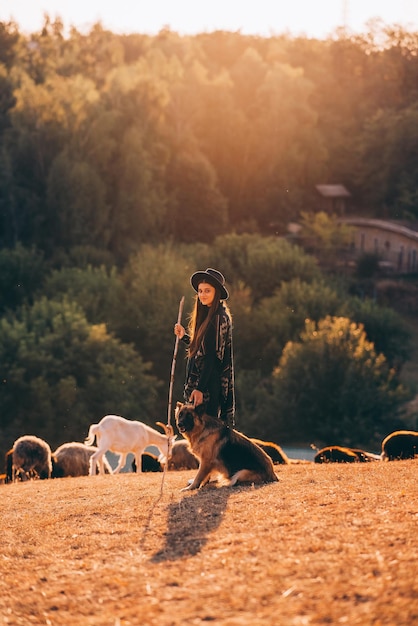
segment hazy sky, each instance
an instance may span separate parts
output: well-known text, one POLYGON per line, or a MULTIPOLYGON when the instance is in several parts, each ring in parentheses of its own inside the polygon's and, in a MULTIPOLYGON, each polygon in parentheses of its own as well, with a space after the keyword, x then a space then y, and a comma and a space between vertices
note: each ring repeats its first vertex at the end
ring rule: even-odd
POLYGON ((302 34, 319 38, 325 37, 337 27, 344 25, 354 32, 365 32, 366 22, 373 18, 381 18, 385 24, 399 24, 418 31, 418 0, 211 0, 207 3, 196 0, 0 0, 0 21, 16 20, 22 31, 31 32, 39 29, 43 21, 43 16, 46 12, 53 18, 60 15, 66 27, 73 25, 85 33, 99 19, 104 27, 118 33, 124 32, 157 33, 166 26, 181 34, 191 34, 199 32, 218 30, 240 31, 244 34, 268 35, 287 31, 293 34, 302 34))

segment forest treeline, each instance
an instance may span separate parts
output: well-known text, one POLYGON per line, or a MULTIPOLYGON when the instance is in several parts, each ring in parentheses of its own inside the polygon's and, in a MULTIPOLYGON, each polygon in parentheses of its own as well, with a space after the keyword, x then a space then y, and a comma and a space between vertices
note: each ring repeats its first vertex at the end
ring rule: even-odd
MULTIPOLYGON (((370 299, 357 297, 348 278, 324 274, 315 258, 283 237, 288 222, 315 214, 314 187, 319 182, 343 182, 352 192, 357 214, 415 220, 418 216, 418 55, 418 34, 376 25, 367 36, 348 37, 343 33, 324 41, 278 36, 263 38, 219 31, 184 37, 166 29, 155 36, 113 34, 97 24, 85 35, 72 28, 65 37, 63 23, 46 18, 42 31, 23 36, 14 23, 0 23, 0 449, 4 451, 22 434, 37 434, 54 445, 84 438, 90 423, 111 412, 152 424, 166 419, 168 387, 179 299, 186 295, 185 313, 193 306, 189 277, 194 270, 217 266, 226 276, 231 293, 237 377, 237 425, 244 433, 284 443, 298 441, 332 444, 376 445, 389 431, 406 424, 402 410, 412 391, 400 384, 400 374, 408 356, 408 333, 397 313, 370 299)), ((173 400, 181 399, 185 355, 180 345, 173 400)))
POLYGON ((46 17, 43 30, 24 36, 13 23, 0 23, 0 244, 36 246, 51 256, 57 249, 89 244, 110 251, 123 261, 143 242, 167 240, 211 242, 216 236, 230 232, 285 232, 288 221, 299 218, 301 210, 315 210, 315 185, 319 183, 343 183, 351 192, 356 213, 400 219, 418 219, 418 33, 374 23, 366 35, 349 36, 342 32, 324 41, 280 35, 266 38, 221 31, 184 37, 165 28, 157 36, 113 34, 97 24, 85 35, 72 28, 66 37, 62 22, 46 17))

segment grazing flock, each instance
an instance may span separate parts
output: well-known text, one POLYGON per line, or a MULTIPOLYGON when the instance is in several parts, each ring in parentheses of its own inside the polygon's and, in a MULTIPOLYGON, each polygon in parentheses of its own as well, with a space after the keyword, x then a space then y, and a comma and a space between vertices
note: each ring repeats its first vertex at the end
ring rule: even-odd
MULTIPOLYGON (((117 415, 107 415, 98 423, 90 426, 85 442, 73 442, 63 443, 53 453, 47 441, 33 435, 25 435, 18 438, 6 454, 4 472, 0 477, 0 483, 9 483, 34 479, 45 479, 119 473, 126 464, 127 455, 131 453, 135 456, 130 468, 135 473, 199 469, 199 460, 191 451, 189 443, 186 439, 177 440, 172 427, 156 422, 163 429, 162 433, 139 421, 129 420, 117 415), (113 471, 106 457, 107 450, 119 455, 118 464, 113 471), (159 457, 145 449, 152 445, 160 451, 159 457)), ((400 430, 391 433, 382 440, 380 455, 359 449, 340 446, 328 446, 315 451, 314 463, 350 463, 412 459, 418 457, 418 431, 400 430)), ((268 454, 274 464, 288 464, 299 461, 289 459, 278 444, 252 438, 253 442, 268 454)))
POLYGON ((353 448, 338 446, 329 446, 317 451, 314 458, 314 463, 351 463, 355 462, 386 461, 392 461, 406 459, 413 459, 418 456, 418 431, 400 430, 391 433, 381 441, 381 454, 374 454, 357 448, 353 448))

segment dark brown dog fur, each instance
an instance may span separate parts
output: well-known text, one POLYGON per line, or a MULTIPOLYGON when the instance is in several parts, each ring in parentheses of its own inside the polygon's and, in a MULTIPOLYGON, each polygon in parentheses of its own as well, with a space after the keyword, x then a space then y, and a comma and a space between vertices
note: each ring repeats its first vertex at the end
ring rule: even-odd
POLYGON ((189 442, 192 452, 199 460, 199 470, 193 482, 183 490, 197 489, 207 484, 216 474, 220 474, 226 479, 229 487, 239 483, 253 483, 258 484, 278 481, 271 458, 257 445, 244 435, 233 429, 229 428, 220 420, 205 414, 202 405, 195 408, 191 405, 177 403, 175 414, 177 428, 189 442))

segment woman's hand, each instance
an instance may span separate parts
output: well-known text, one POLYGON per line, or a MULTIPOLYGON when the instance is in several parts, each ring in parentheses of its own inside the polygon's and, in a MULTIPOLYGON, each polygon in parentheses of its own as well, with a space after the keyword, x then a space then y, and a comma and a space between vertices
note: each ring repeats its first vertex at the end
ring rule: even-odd
POLYGON ((203 392, 200 391, 196 389, 194 389, 191 394, 189 400, 190 403, 195 407, 201 405, 203 402, 203 392))
POLYGON ((185 329, 181 324, 177 323, 174 326, 174 334, 180 339, 182 339, 184 337, 185 333, 185 329))

